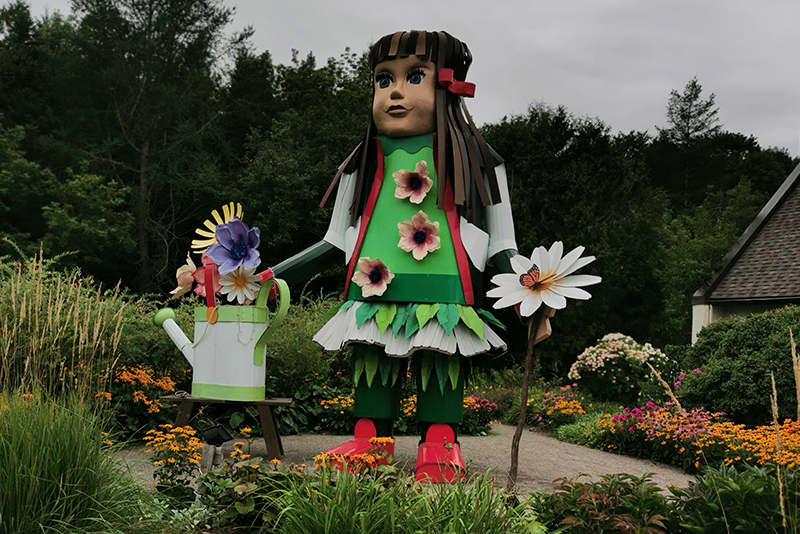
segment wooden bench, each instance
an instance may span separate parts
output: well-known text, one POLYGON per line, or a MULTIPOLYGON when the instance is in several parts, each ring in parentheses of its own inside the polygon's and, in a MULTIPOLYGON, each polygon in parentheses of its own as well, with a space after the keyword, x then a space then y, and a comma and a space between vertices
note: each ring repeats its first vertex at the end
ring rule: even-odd
POLYGON ((259 413, 268 459, 282 459, 284 453, 277 424, 272 411, 272 406, 291 406, 292 398, 284 398, 266 399, 262 401, 234 401, 196 397, 188 395, 182 396, 169 395, 161 398, 162 401, 179 405, 179 410, 175 423, 175 427, 182 427, 187 425, 194 415, 199 405, 223 404, 240 405, 255 405, 259 413))

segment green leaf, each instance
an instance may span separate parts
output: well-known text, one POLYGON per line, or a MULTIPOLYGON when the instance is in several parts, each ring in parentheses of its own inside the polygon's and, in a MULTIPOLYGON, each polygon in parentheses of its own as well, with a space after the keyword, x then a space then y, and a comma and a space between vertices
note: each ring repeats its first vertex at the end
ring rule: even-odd
POLYGON ((417 306, 416 312, 416 316, 419 324, 419 328, 423 328, 429 319, 433 317, 438 311, 440 307, 438 303, 433 304, 421 304, 417 306))
POLYGON ((448 355, 448 366, 449 376, 453 390, 456 390, 461 366, 461 357, 457 354, 448 355))
POLYGON ((381 377, 381 382, 383 386, 387 386, 392 370, 392 365, 389 357, 384 356, 379 358, 379 369, 381 377))
POLYGON ((460 314, 457 305, 450 303, 446 304, 442 304, 437 314, 437 319, 448 335, 451 335, 453 329, 457 324, 460 318, 460 314))
POLYGON ((486 310, 479 308, 475 311, 480 315, 489 323, 500 328, 504 330, 506 329, 505 325, 496 318, 493 314, 486 310))
POLYGON ((364 370, 365 364, 363 354, 359 353, 355 358, 354 367, 354 384, 358 386, 359 379, 364 370))
POLYGON ((391 382, 390 386, 394 386, 399 376, 400 372, 401 362, 399 358, 390 358, 391 364, 391 382))
POLYGON ((419 325, 416 314, 416 310, 419 305, 417 304, 408 304, 412 307, 409 310, 408 315, 405 326, 405 338, 407 339, 416 332, 420 328, 419 325))
POLYGON ((244 414, 241 412, 234 412, 230 417, 229 422, 230 426, 235 429, 244 422, 245 418, 244 414))
POLYGON ((364 368, 366 375, 367 384, 368 388, 371 387, 372 382, 378 369, 379 356, 377 352, 370 351, 366 354, 364 358, 365 362, 364 364, 364 368))
POLYGON ((402 305, 397 308, 395 316, 392 322, 393 336, 397 337, 398 334, 401 327, 405 324, 411 304, 408 304, 404 306, 402 305))
POLYGON ((357 328, 360 328, 367 320, 371 318, 376 314, 380 307, 380 302, 364 302, 356 311, 357 328))
POLYGON ((449 376, 449 360, 448 355, 440 354, 435 355, 435 364, 437 376, 440 391, 444 396, 444 391, 445 385, 449 376))
POLYGON ((434 357, 430 354, 423 354, 422 361, 420 367, 421 384, 423 391, 427 390, 428 383, 433 369, 434 363, 434 357))
POLYGON ((236 509, 240 514, 244 515, 248 514, 254 510, 255 506, 255 501, 253 497, 247 497, 246 502, 241 502, 237 501, 234 505, 236 509))
POLYGON ((352 300, 348 300, 339 307, 338 311, 343 311, 348 309, 357 301, 352 300))
POLYGON ((388 326, 393 320, 397 311, 397 306, 393 303, 381 303, 379 309, 375 315, 375 318, 381 334, 382 335, 388 326))
POLYGON ((464 324, 476 333, 480 339, 484 339, 483 330, 483 322, 473 308, 470 306, 457 305, 460 313, 460 317, 464 324))

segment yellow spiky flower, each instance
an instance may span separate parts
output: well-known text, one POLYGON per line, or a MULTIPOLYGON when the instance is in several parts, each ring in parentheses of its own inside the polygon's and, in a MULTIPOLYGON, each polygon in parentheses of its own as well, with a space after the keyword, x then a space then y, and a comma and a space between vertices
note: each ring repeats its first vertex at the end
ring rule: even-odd
POLYGON ((217 242, 215 235, 216 225, 228 223, 235 217, 241 220, 243 216, 243 210, 240 203, 230 202, 222 206, 223 215, 222 218, 217 210, 212 210, 212 217, 217 222, 213 222, 209 219, 206 219, 203 224, 207 230, 203 228, 196 229, 196 233, 202 238, 194 239, 191 244, 191 247, 196 253, 201 254, 206 251, 209 247, 217 242))

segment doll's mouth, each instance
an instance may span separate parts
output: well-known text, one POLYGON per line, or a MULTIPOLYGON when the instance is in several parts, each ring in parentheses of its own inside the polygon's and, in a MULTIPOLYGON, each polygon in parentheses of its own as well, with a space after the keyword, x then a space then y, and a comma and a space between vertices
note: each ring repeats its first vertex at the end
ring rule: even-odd
POLYGON ((393 105, 388 108, 387 113, 392 116, 402 116, 406 114, 409 110, 403 106, 397 105, 393 105))

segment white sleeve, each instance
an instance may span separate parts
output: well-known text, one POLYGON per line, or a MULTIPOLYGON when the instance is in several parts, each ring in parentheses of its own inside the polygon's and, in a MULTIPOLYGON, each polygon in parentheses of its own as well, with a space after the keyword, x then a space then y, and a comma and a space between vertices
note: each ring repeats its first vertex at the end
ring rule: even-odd
POLYGON ((329 243, 343 251, 346 251, 346 234, 350 224, 351 215, 350 210, 353 199, 355 184, 355 173, 343 173, 340 178, 332 215, 328 229, 323 239, 329 243))
POLYGON ((504 250, 517 250, 511 204, 506 172, 504 164, 500 164, 495 169, 500 195, 500 203, 485 207, 486 216, 485 225, 489 237, 488 258, 504 250))

